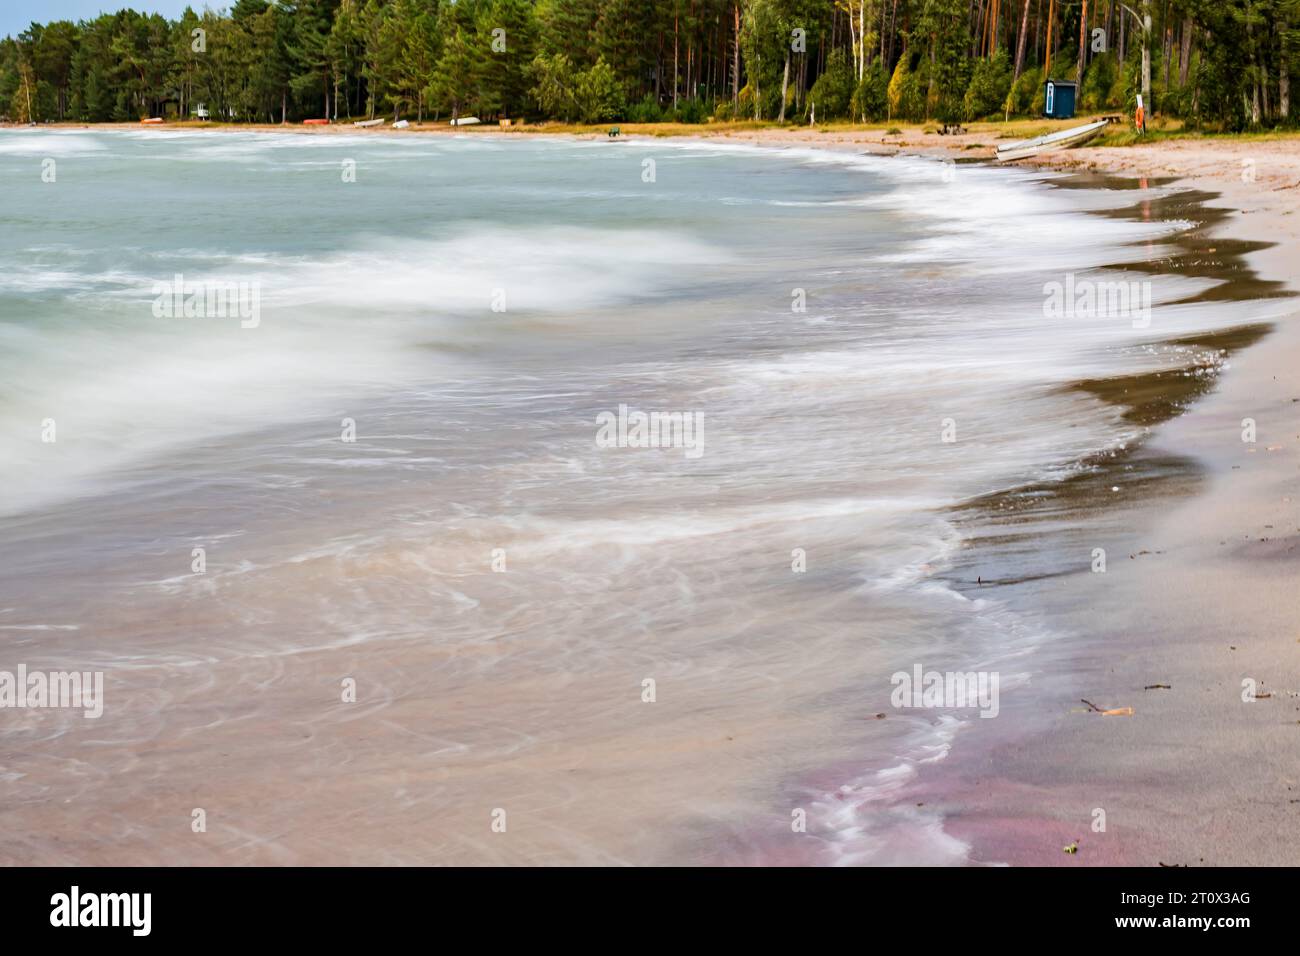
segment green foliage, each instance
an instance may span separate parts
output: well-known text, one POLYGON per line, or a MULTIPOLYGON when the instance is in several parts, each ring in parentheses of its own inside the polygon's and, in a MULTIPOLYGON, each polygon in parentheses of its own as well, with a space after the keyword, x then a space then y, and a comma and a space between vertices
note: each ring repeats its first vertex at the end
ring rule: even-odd
POLYGON ((979 62, 976 66, 965 94, 963 107, 966 120, 980 119, 1002 111, 1012 84, 1012 65, 1006 51, 999 50, 993 57, 979 62))
POLYGON ((584 123, 599 123, 622 118, 624 107, 624 93, 615 72, 601 57, 590 69, 580 72, 577 76, 574 96, 579 117, 584 123))
POLYGON ((464 115, 468 115, 468 109, 477 90, 477 74, 481 61, 471 48, 471 36, 454 18, 449 18, 440 56, 427 92, 430 99, 443 105, 450 113, 453 121, 464 115))
POLYGON ((752 83, 744 86, 737 95, 735 101, 735 114, 732 119, 749 119, 754 117, 757 111, 756 104, 756 94, 752 83))
POLYGON ((527 0, 490 0, 475 17, 478 37, 477 49, 482 60, 480 90, 484 101, 489 101, 508 116, 523 115, 528 102, 531 84, 530 68, 537 46, 537 25, 532 4, 527 0))
POLYGON ((924 119, 925 109, 925 98, 920 85, 920 76, 910 68, 911 57, 905 54, 898 62, 887 88, 888 119, 917 120, 924 119))
POLYGON ((882 64, 878 63, 864 71, 863 77, 854 90, 850 105, 851 116, 856 121, 876 121, 886 118, 888 110, 888 91, 889 79, 882 64))
POLYGON ((577 75, 567 55, 560 53, 550 55, 543 53, 537 55, 531 66, 530 75, 534 83, 531 93, 541 113, 569 122, 574 119, 578 112, 576 91, 577 75))
POLYGON ((626 115, 627 122, 640 123, 656 123, 663 120, 663 112, 657 100, 653 94, 647 94, 642 100, 628 107, 626 115))
POLYGON ((1120 103, 1114 97, 1114 88, 1118 74, 1114 57, 1102 55, 1093 59, 1086 69, 1083 84, 1079 92, 1078 110, 1086 112, 1118 107, 1120 103))
POLYGON ((1022 73, 1020 77, 1013 82, 1003 107, 1008 113, 1024 115, 1030 113, 1033 99, 1042 84, 1042 72, 1040 68, 1031 68, 1022 73))
POLYGON ((693 98, 680 100, 676 110, 672 110, 667 118, 675 122, 690 124, 697 124, 707 122, 711 112, 710 105, 701 99, 693 98))
POLYGON ((809 100, 814 106, 818 119, 832 119, 848 117, 853 96, 857 85, 847 54, 842 50, 834 50, 828 59, 827 68, 813 85, 809 93, 809 100))
MULTIPOLYGON (((814 106, 818 118, 945 120, 1041 112, 1046 10, 1031 5, 1023 74, 1012 84, 1010 65, 1019 28, 1019 4, 1004 10, 993 51, 985 28, 988 5, 961 0, 904 0, 867 3, 860 37, 851 0, 235 0, 228 13, 187 8, 175 21, 126 9, 81 21, 34 24, 17 36, 0 40, 0 113, 20 122, 134 120, 142 116, 189 115, 202 103, 215 120, 246 121, 377 115, 517 117, 677 119, 806 117, 814 106), (194 49, 194 30, 203 30, 206 48, 194 49)), ((1282 76, 1300 77, 1300 0, 1180 0, 1151 6, 1152 108, 1205 128, 1244 130, 1297 122, 1296 109, 1283 118, 1282 76), (1181 62, 1184 37, 1192 42, 1186 71, 1181 62)), ((1118 29, 1107 7, 1111 48, 1090 57, 1080 92, 1079 110, 1129 109, 1139 87, 1140 29, 1127 18, 1126 62, 1118 63, 1118 29)), ((1075 79, 1079 5, 1057 2, 1052 75, 1075 79)))

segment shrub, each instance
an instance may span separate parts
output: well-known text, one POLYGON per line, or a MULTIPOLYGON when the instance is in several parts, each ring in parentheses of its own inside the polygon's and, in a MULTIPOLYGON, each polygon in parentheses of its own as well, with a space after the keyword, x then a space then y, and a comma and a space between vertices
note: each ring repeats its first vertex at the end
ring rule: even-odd
POLYGON ((999 50, 992 58, 978 61, 963 100, 963 112, 966 120, 976 120, 1001 111, 1011 89, 1011 64, 1005 51, 999 50))
POLYGON ((910 57, 903 56, 896 67, 887 89, 887 101, 890 119, 920 120, 924 118, 925 104, 919 77, 910 67, 910 57))
MULTIPOLYGON (((837 49, 830 54, 825 72, 817 79, 809 93, 809 101, 814 104, 818 116, 825 119, 840 118, 848 115, 856 84, 851 66, 844 51, 837 49)), ((779 105, 779 89, 776 97, 779 105)))
POLYGON ((576 77, 571 62, 562 53, 551 57, 540 53, 532 62, 529 73, 534 83, 531 93, 541 112, 548 116, 557 117, 566 121, 571 120, 578 112, 575 96, 576 77))
POLYGON ((671 119, 676 122, 691 124, 697 124, 705 122, 709 114, 709 110, 705 102, 699 99, 680 99, 676 110, 670 110, 671 119))
POLYGON ((1041 100, 1042 73, 1041 68, 1026 69, 1016 81, 1012 84, 1003 107, 1007 111, 1013 114, 1030 114, 1036 94, 1041 100))
POLYGON ((1117 72, 1115 68, 1113 56, 1099 56, 1086 68, 1083 85, 1079 94, 1079 107, 1081 111, 1093 111, 1110 107, 1119 103, 1111 98, 1117 72))
POLYGON ((580 118, 585 123, 598 123, 619 119, 624 110, 624 96, 622 88, 613 69, 601 57, 590 69, 578 73, 575 94, 575 100, 580 118))
POLYGON ((750 119, 754 117, 755 111, 755 92, 752 83, 747 83, 739 92, 737 97, 736 118, 743 119, 750 119))
POLYGON ((889 80, 882 64, 878 62, 865 72, 853 93, 850 105, 852 118, 863 122, 884 119, 888 109, 887 95, 889 80))
POLYGON ((653 94, 647 94, 641 101, 629 107, 626 114, 627 121, 634 123, 655 123, 663 121, 663 112, 657 100, 653 94))

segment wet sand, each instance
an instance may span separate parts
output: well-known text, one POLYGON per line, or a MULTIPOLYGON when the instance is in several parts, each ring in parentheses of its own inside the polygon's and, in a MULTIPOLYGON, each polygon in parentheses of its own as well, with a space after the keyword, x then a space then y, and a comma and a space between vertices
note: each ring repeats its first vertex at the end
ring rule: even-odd
MULTIPOLYGON (((1026 737, 1011 724, 963 741, 963 747, 932 769, 913 795, 943 806, 947 831, 970 844, 974 861, 1035 865, 1297 865, 1300 855, 1292 840, 1300 802, 1300 494, 1300 316, 1294 313, 1268 328, 1247 326, 1202 339, 1167 344, 1226 350, 1229 366, 1211 378, 1168 376, 1079 382, 1080 389, 1127 406, 1126 416, 1154 428, 1133 460, 1117 463, 1120 477, 1088 481, 1055 510, 1030 495, 1040 513, 1014 533, 1036 541, 1055 533, 1072 553, 1055 564, 1030 547, 1037 569, 982 569, 985 555, 1007 557, 1006 528, 989 521, 976 536, 960 570, 982 590, 1021 607, 1039 603, 1071 638, 1040 654, 1027 722, 1046 721, 1046 731, 1026 737), (1134 707, 1131 717, 1103 717, 1088 711, 1084 698, 1104 708, 1134 707), (1107 551, 1107 572, 1095 575, 1088 564, 1094 546, 1107 551), (1256 420, 1257 442, 1242 442, 1242 420, 1256 420), (1254 681, 1256 700, 1243 701, 1247 681, 1254 681), (1062 852, 1077 840, 1077 854, 1062 852)), ((1294 140, 1180 140, 1130 148, 1091 147, 1040 155, 1034 162, 1047 169, 1096 171, 1186 187, 1208 206, 1200 228, 1184 239, 1182 261, 1153 263, 1163 271, 1205 270, 1229 281, 1210 296, 1269 297, 1300 288, 1300 158, 1294 140)), ((931 146, 938 137, 818 136, 803 130, 748 137, 767 144, 836 141, 837 147, 969 157, 971 141, 931 146)), ((982 502, 986 522, 999 503, 982 502)))
MULTIPOLYGON (((1110 384, 1111 398, 1134 402, 1128 413, 1157 425, 1141 453, 1146 463, 1166 466, 1169 475, 1145 509, 1126 505, 1101 518, 1080 538, 1076 571, 1036 585, 1033 598, 1054 609, 1054 620, 1073 634, 1044 707, 1051 728, 1042 736, 988 748, 977 775, 963 759, 942 769, 949 785, 970 797, 948 826, 973 844, 975 858, 1039 865, 1123 862, 1141 865, 1294 865, 1300 857, 1287 837, 1300 811, 1300 774, 1294 758, 1300 741, 1300 467, 1300 330, 1293 319, 1277 323, 1267 335, 1248 327, 1209 343, 1231 350, 1230 366, 1201 397, 1202 379, 1161 392, 1157 382, 1110 384), (1132 706, 1133 717, 1100 717, 1086 711, 1082 698, 1106 708, 1132 706), (1086 562, 1093 546, 1107 549, 1107 573, 1094 575, 1086 562), (1257 442, 1242 442, 1242 420, 1257 422, 1257 442), (1106 831, 1096 833, 1091 825, 1098 807, 1106 812, 1106 831), (1243 701, 1243 680, 1256 683, 1256 701, 1243 701), (1077 839, 1078 855, 1064 855, 1060 847, 1077 839), (1181 415, 1170 414, 1190 400, 1195 402, 1181 415)), ((1282 255, 1297 260, 1293 230, 1278 222, 1288 213, 1276 211, 1220 227, 1231 233, 1274 236, 1280 245, 1251 254, 1263 273, 1291 280, 1290 270, 1276 268, 1282 255)), ((1080 383, 1104 395, 1105 383, 1080 383)))
MULTIPOLYGON (((1070 634, 1067 646, 1045 652, 1031 719, 1046 719, 1046 731, 1026 738, 1013 732, 975 743, 936 769, 930 783, 949 800, 948 831, 970 843, 974 860, 1034 865, 1295 865, 1300 856, 1288 839, 1300 810, 1300 774, 1294 758, 1300 738, 1300 472, 1300 327, 1291 317, 1269 326, 1251 325, 1165 343, 1188 349, 1189 366, 1178 372, 1079 382, 1077 387, 1124 408, 1125 418, 1153 428, 1141 447, 1043 500, 1042 489, 1021 489, 1020 501, 974 502, 984 512, 961 570, 979 577, 985 554, 1006 553, 1007 536, 1033 540, 1056 532, 1069 556, 1050 559, 1003 580, 985 570, 980 588, 1012 603, 1049 608, 1050 621, 1070 634), (1226 360, 1221 374, 1194 374, 1207 351, 1226 360), (1100 717, 1083 700, 1108 708, 1133 707, 1132 717, 1100 717), (1094 573, 1088 560, 1097 546, 1108 553, 1106 573, 1094 573), (1242 442, 1243 419, 1256 421, 1257 442, 1242 442), (1064 854, 1063 846, 1077 841, 1078 854, 1064 854)), ((1196 184, 1223 190, 1220 197, 1199 196, 1217 208, 1185 242, 1184 265, 1229 280, 1209 293, 1212 297, 1268 298, 1296 285, 1297 241, 1293 209, 1297 196, 1226 182, 1196 184)))
MULTIPOLYGON (((1037 513, 1010 532, 996 516, 1007 501, 973 502, 985 518, 958 568, 972 586, 1017 608, 1039 606, 1069 640, 1037 654, 1034 692, 995 729, 967 737, 948 759, 930 768, 910 796, 945 813, 945 831, 970 844, 973 861, 1030 865, 1297 865, 1300 853, 1291 839, 1300 805, 1300 525, 1300 326, 1295 313, 1267 328, 1249 325, 1212 336, 1166 343, 1196 353, 1222 348, 1229 365, 1215 376, 1168 375, 1080 382, 1078 388, 1126 407, 1125 416, 1153 428, 1137 454, 1078 482, 1054 506, 1022 488, 1037 513), (1131 717, 1103 717, 1088 711, 1084 698, 1104 708, 1134 707, 1131 717), (1089 559, 1096 546, 1108 552, 1107 572, 1093 574, 1089 559), (1242 420, 1257 423, 1257 442, 1242 442, 1242 420), (1254 681, 1256 700, 1243 701, 1246 680, 1254 681), (1046 728, 1027 737, 1016 722, 1046 728), (1057 542, 1046 557, 1041 544, 1051 534, 1057 542)), ((1091 170, 1128 177, 1132 184, 1173 183, 1205 207, 1178 260, 1152 262, 1158 271, 1209 275, 1228 280, 1209 297, 1270 298, 1300 287, 1300 159, 1293 140, 1180 140, 1131 148, 1085 148, 1040 155, 1034 163, 1051 170, 1091 170)), ((970 158, 976 136, 935 146, 936 137, 831 134, 776 130, 732 137, 770 145, 799 143, 970 158)))

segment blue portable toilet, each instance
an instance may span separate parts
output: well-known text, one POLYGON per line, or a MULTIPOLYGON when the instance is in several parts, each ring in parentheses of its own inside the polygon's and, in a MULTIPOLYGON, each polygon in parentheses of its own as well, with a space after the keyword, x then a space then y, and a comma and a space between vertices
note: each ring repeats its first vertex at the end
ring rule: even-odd
POLYGON ((1047 118, 1060 119, 1069 119, 1074 117, 1075 109, 1077 86, 1076 82, 1049 79, 1045 84, 1045 97, 1044 114, 1047 118))

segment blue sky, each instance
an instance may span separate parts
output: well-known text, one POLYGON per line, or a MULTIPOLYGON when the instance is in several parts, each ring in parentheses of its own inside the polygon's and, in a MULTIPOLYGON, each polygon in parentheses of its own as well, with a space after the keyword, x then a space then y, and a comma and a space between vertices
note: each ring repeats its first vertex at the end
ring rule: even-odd
POLYGON ((216 0, 161 0, 0 0, 0 36, 15 36, 34 21, 43 23, 63 19, 74 21, 93 18, 101 12, 114 12, 126 7, 145 13, 160 13, 174 20, 187 5, 200 12, 205 5, 217 9, 226 7, 230 4, 216 0))

